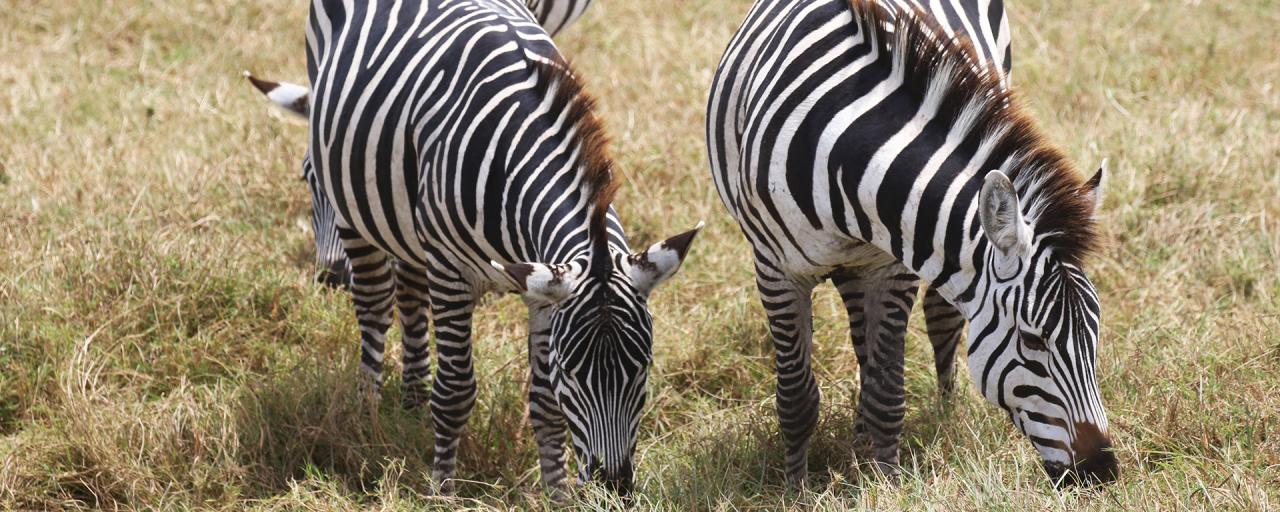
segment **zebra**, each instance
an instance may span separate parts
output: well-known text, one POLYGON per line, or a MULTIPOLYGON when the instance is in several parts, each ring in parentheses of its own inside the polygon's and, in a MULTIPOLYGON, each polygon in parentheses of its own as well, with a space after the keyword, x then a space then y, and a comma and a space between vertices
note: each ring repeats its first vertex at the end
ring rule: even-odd
MULTIPOLYGON (((331 287, 349 287, 351 278, 351 266, 339 237, 335 214, 332 206, 321 188, 308 153, 302 160, 302 180, 306 182, 311 195, 312 213, 312 230, 314 235, 317 281, 331 287)), ((402 397, 405 408, 414 408, 425 400, 424 381, 428 371, 425 348, 428 319, 423 315, 402 313, 400 319, 406 342, 410 347, 402 364, 404 368, 402 397)), ((307 87, 295 84, 261 79, 246 71, 242 74, 272 102, 287 112, 305 120, 309 117, 310 91, 307 87)), ((526 0, 526 6, 548 33, 553 36, 579 18, 591 0, 526 0)), ((362 344, 361 365, 368 378, 361 383, 375 398, 380 397, 383 362, 385 347, 380 341, 370 341, 362 344)), ((310 78, 314 81, 318 57, 323 52, 316 46, 321 42, 308 30, 307 44, 308 68, 310 78)), ((412 276, 406 275, 407 284, 392 283, 397 287, 414 285, 412 276)), ((414 294, 406 292, 401 299, 412 302, 414 294)), ((406 303, 406 312, 415 310, 406 303)))
MULTIPOLYGON (((302 180, 307 182, 312 198, 312 223, 316 253, 317 281, 330 287, 345 287, 349 285, 351 269, 339 239, 332 209, 317 186, 309 155, 304 157, 302 164, 302 180)), ((549 35, 554 36, 579 19, 590 4, 590 0, 524 0, 527 7, 549 35)), ((300 85, 261 79, 245 70, 244 76, 260 91, 279 107, 302 118, 307 118, 310 105, 309 89, 300 85)), ((310 77, 314 75, 315 55, 320 54, 315 37, 307 37, 308 70, 310 77)))
MULTIPOLYGON (((592 100, 544 30, 517 0, 465 0, 358 3, 312 0, 308 26, 311 78, 308 154, 320 187, 333 208, 340 238, 353 270, 351 290, 366 356, 380 354, 394 301, 402 316, 431 314, 437 357, 429 401, 435 436, 432 478, 446 492, 452 489, 459 437, 477 396, 471 349, 471 318, 477 300, 488 292, 520 292, 529 309, 530 421, 537 442, 542 483, 554 493, 566 480, 566 433, 579 463, 578 480, 599 480, 619 494, 629 493, 633 479, 632 461, 652 353, 652 320, 646 304, 651 291, 678 271, 701 225, 631 254, 617 214, 610 206, 618 184, 592 100)), ((405 332, 406 374, 427 367, 425 320, 421 331, 405 332)))
POLYGON ((1049 143, 1008 86, 1008 52, 983 43, 1008 36, 971 38, 940 27, 941 18, 977 20, 982 28, 1006 25, 1001 11, 957 17, 958 8, 983 2, 929 2, 927 6, 869 0, 758 0, 729 44, 712 80, 706 126, 710 168, 721 199, 753 247, 757 285, 775 348, 776 399, 785 452, 784 469, 788 484, 802 486, 807 472, 807 447, 818 418, 820 394, 811 368, 812 288, 830 279, 846 303, 860 371, 859 421, 869 435, 875 467, 892 478, 898 474, 898 445, 905 411, 902 341, 919 279, 968 320, 968 372, 983 396, 1003 409, 1036 449, 1054 483, 1111 481, 1119 475, 1095 373, 1100 317, 1098 294, 1082 269, 1083 260, 1098 243, 1095 221, 1106 173, 1105 162, 1090 180, 1082 180, 1059 150, 1049 143))

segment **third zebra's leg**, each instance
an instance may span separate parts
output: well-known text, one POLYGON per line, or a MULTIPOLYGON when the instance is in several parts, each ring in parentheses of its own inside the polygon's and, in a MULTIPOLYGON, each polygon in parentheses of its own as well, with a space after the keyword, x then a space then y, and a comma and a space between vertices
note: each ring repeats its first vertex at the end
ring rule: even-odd
POLYGON ((448 265, 432 264, 428 288, 436 341, 437 364, 430 399, 435 439, 432 477, 443 493, 451 493, 453 486, 451 480, 454 476, 459 440, 474 405, 477 391, 472 358, 471 333, 475 294, 470 284, 448 265))
POLYGON ((429 311, 430 301, 425 270, 402 261, 396 263, 396 303, 402 331, 402 406, 406 409, 414 409, 428 400, 429 392, 427 378, 430 374, 429 327, 429 311))
MULTIPOLYGON (((872 455, 882 473, 891 477, 899 473, 899 444, 905 413, 904 375, 903 371, 906 328, 911 309, 918 291, 918 278, 899 265, 873 272, 861 279, 838 281, 837 286, 847 305, 859 303, 854 295, 860 295, 862 308, 861 317, 863 333, 853 332, 854 338, 863 337, 863 350, 859 406, 859 424, 870 440, 872 455)), ((855 323, 856 312, 850 312, 851 325, 855 323)))
POLYGON ((365 396, 380 397, 381 377, 383 365, 386 333, 392 319, 392 306, 395 284, 392 269, 387 255, 361 238, 354 230, 339 228, 339 234, 352 268, 351 295, 361 336, 361 369, 364 377, 359 384, 365 396))
POLYGON ((937 293, 932 286, 925 293, 923 308, 929 337, 934 351, 935 365, 940 396, 949 397, 954 386, 955 360, 956 354, 965 324, 964 318, 956 308, 937 293))
POLYGON ((567 424, 554 394, 551 377, 550 348, 551 316, 552 310, 549 306, 529 304, 529 361, 531 378, 529 392, 529 416, 537 444, 542 483, 554 499, 563 494, 566 477, 566 444, 567 424))
POLYGON ((785 448, 785 473, 788 484, 794 487, 803 486, 807 474, 807 449, 819 415, 820 393, 811 365, 812 341, 812 295, 813 284, 785 276, 774 267, 757 259, 756 271, 758 288, 768 320, 775 351, 776 391, 776 405, 785 448))

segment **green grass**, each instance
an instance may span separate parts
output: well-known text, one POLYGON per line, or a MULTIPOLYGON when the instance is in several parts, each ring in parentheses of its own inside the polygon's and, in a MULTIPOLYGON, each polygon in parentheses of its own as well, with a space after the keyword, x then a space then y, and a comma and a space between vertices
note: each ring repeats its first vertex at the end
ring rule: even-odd
MULTIPOLYGON (((852 449, 856 368, 839 301, 827 286, 816 297, 816 362, 826 401, 811 457, 812 489, 802 494, 784 490, 772 396, 771 351, 752 283, 749 249, 719 203, 706 169, 702 132, 705 93, 721 51, 749 5, 743 0, 601 0, 560 41, 600 103, 618 163, 629 179, 616 202, 636 245, 709 221, 682 273, 654 296, 655 362, 639 447, 637 508, 666 509, 1272 509, 1280 507, 1280 154, 1279 6, 1272 2, 1013 1, 1015 82, 1053 138, 1087 170, 1109 156, 1113 169, 1102 215, 1109 246, 1087 265, 1103 296, 1104 326, 1099 373, 1124 476, 1106 489, 1059 494, 1051 489, 1028 442, 961 377, 959 394, 948 404, 937 399, 929 350, 917 317, 908 342, 908 413, 903 452, 906 476, 899 487, 880 482, 852 449)), ((297 178, 306 127, 271 110, 239 76, 241 69, 303 82, 302 2, 67 0, 0 10, 0 320, 0 508, 295 509, 540 508, 535 451, 525 422, 524 309, 514 297, 493 297, 480 309, 475 337, 480 397, 462 448, 459 475, 470 480, 453 499, 431 496, 429 421, 398 409, 398 369, 389 371, 388 398, 374 409, 355 395, 356 326, 346 295, 311 284, 308 194, 297 178)), ((618 505, 590 489, 575 503, 586 510, 618 505)))

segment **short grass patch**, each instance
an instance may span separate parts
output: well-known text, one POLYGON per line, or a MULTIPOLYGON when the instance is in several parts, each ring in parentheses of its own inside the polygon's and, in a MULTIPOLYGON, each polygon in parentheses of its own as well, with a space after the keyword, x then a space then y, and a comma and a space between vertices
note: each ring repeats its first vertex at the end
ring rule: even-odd
MULTIPOLYGON (((654 296, 655 360, 638 452, 637 510, 877 509, 1268 510, 1280 505, 1280 180, 1279 7, 1267 0, 1234 2, 1018 1, 1009 6, 1014 34, 1015 83, 1054 139, 1085 169, 1109 156, 1113 171, 1102 211, 1109 246, 1087 266, 1102 294, 1104 328, 1099 373, 1124 476, 1099 491, 1052 491, 1032 448, 998 411, 978 397, 961 370, 954 398, 938 398, 929 345, 917 317, 907 344, 908 417, 902 446, 906 477, 898 487, 879 480, 853 442, 857 369, 842 308, 830 286, 816 296, 816 362, 825 400, 811 458, 811 488, 801 494, 784 489, 773 399, 772 351, 754 290, 749 249, 722 207, 707 172, 702 130, 706 90, 721 52, 750 4, 743 0, 600 1, 559 41, 598 100, 626 183, 616 204, 636 246, 708 221, 683 272, 654 296)), ((524 310, 514 297, 492 297, 478 311, 475 344, 480 397, 461 447, 459 496, 434 497, 429 480, 430 424, 424 411, 400 411, 397 367, 389 365, 384 401, 373 405, 354 391, 357 331, 347 296, 312 284, 308 194, 298 178, 306 128, 273 111, 238 75, 242 69, 305 83, 302 35, 305 6, 231 0, 185 3, 130 0, 38 2, 0 12, 0 306, 0 509, 140 508, 144 509, 381 510, 543 509, 532 437, 527 426, 524 310)), ((620 502, 589 488, 572 506, 586 510, 615 509, 620 502)))

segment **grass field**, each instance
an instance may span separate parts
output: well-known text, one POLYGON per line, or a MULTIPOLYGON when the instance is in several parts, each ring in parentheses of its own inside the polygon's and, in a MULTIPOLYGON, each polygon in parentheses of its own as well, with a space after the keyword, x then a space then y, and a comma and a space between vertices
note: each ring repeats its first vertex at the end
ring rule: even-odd
MULTIPOLYGON (((772 353, 753 285, 748 247, 719 203, 706 168, 702 131, 705 93, 722 49, 749 6, 745 0, 601 0, 560 41, 601 105, 616 159, 629 178, 616 203, 636 245, 708 221, 682 273, 654 296, 655 362, 638 452, 636 508, 673 510, 808 507, 827 509, 1280 509, 1280 191, 1280 5, 1270 0, 1153 2, 1016 0, 1011 3, 1016 83, 1048 131, 1084 169, 1112 159, 1102 221, 1110 244, 1087 265, 1103 296, 1104 326, 1099 373, 1124 476, 1100 491, 1053 492, 1029 443, 962 378, 961 393, 947 404, 937 398, 928 345, 917 316, 908 343, 908 415, 903 447, 906 476, 899 487, 877 480, 851 446, 857 371, 842 309, 829 286, 816 299, 816 362, 826 401, 811 458, 811 491, 787 492, 782 485, 780 440, 773 411, 772 353)), ((306 127, 275 112, 239 76, 241 69, 305 83, 301 35, 306 2, 69 0, 5 5, 0 17, 0 509, 104 508, 278 510, 541 508, 534 447, 525 416, 524 308, 515 297, 493 297, 479 310, 476 339, 480 397, 462 448, 459 475, 472 480, 452 499, 429 493, 430 434, 424 414, 399 411, 395 370, 390 371, 387 400, 372 411, 355 398, 356 327, 346 294, 312 284, 308 194, 298 178, 306 127)), ((585 508, 611 508, 608 498, 587 492, 579 503, 585 508)))

